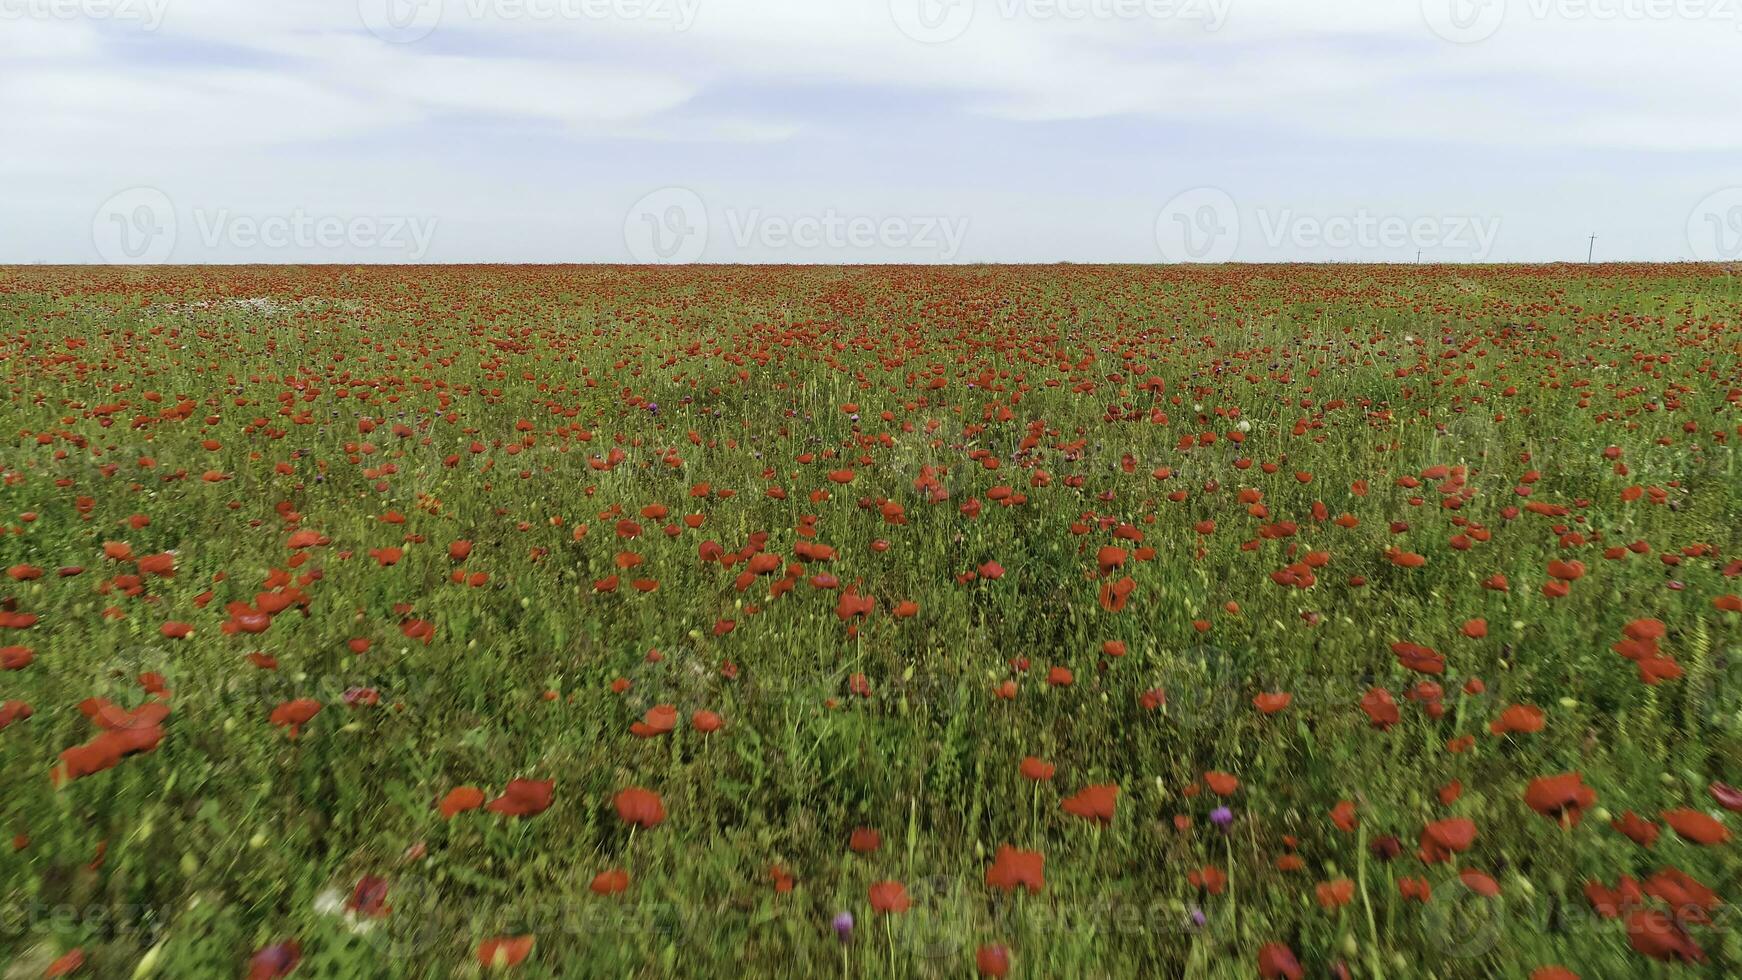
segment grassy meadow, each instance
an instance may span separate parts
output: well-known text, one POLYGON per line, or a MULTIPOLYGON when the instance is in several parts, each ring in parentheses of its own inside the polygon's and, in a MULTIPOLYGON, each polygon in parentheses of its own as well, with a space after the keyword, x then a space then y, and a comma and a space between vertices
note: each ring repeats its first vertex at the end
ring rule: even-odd
POLYGON ((0 830, 0 977, 721 977, 1716 977, 1742 974, 1742 616, 1742 282, 1718 266, 1060 267, 0 268, 0 830))

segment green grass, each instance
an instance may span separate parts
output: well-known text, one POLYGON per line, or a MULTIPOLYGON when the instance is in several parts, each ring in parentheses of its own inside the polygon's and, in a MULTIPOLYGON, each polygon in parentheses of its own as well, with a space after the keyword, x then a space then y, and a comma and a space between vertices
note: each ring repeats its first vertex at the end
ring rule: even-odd
POLYGON ((0 732, 0 826, 29 844, 0 854, 0 960, 25 977, 77 946, 91 976, 239 976, 257 948, 296 939, 302 976, 472 976, 480 940, 534 933, 520 976, 970 976, 981 944, 1008 946, 1014 976, 1253 976, 1264 943, 1286 942, 1312 977, 1343 961, 1355 976, 1515 977, 1556 962, 1589 977, 1736 974, 1742 942, 1730 904, 1690 931, 1706 962, 1664 967, 1630 949, 1624 924, 1592 913, 1583 885, 1678 868, 1730 900, 1742 899, 1736 843, 1697 848, 1668 831, 1648 850, 1613 831, 1602 811, 1718 810, 1709 782, 1742 783, 1742 632, 1714 600, 1736 592, 1742 488, 1731 445, 1742 435, 1742 294, 1714 266, 1070 268, 309 268, 0 270, 0 419, 0 567, 35 565, 42 578, 0 581, 0 604, 41 620, 0 636, 35 652, 0 688, 35 711, 0 732), (95 736, 82 699, 140 705, 140 673, 163 674, 171 708, 159 747, 55 788, 58 754, 95 736), (731 570, 698 560, 704 540, 736 553, 758 531, 787 565, 809 514, 840 586, 768 596, 779 571, 737 591, 731 570), (444 821, 433 804, 458 785, 497 795, 511 778, 556 780, 551 808, 526 820, 475 810, 444 821), (225 603, 253 601, 272 569, 321 573, 263 634, 224 634, 225 603), (1636 618, 1660 618, 1684 677, 1649 688, 1610 646, 1636 618), (1571 771, 1597 792, 1596 810, 1566 829, 1522 802, 1530 778, 1571 771), (1004 843, 1046 854, 1044 890, 1007 896, 984 883, 994 850, 1004 843), (1479 838, 1450 864, 1423 865, 1414 852, 1424 824, 1455 815, 1476 820, 1479 838), (1103 609, 1095 554, 1104 544, 1155 551, 1124 566, 1136 586, 1123 612, 1103 609), (387 880, 389 915, 360 926, 322 906, 369 874, 387 880), (175 573, 125 594, 133 563, 103 557, 108 541, 175 555, 175 573), (1116 819, 1100 828, 1063 812, 1059 800, 1098 782, 1119 784, 1116 819), (667 820, 632 831, 611 803, 629 785, 660 793, 667 820), (1420 642, 1446 656, 1444 677, 1410 674, 1390 652, 1393 641, 1420 642), (1542 707, 1543 732, 1494 737, 1487 725, 1509 703, 1542 707), (1276 585, 1269 575, 1312 550, 1330 553, 1310 590, 1276 585), (1357 704, 1375 686, 1396 694, 1402 722, 1380 733, 1357 704), (267 716, 295 697, 325 705, 293 740, 267 716), (874 915, 867 887, 900 880, 915 903, 901 916, 874 915), (1435 479, 1396 485, 1434 466, 1465 468, 1464 500, 1448 509, 1435 479), (1575 557, 1588 568, 1563 599, 1543 595, 1549 561, 1575 557), (677 730, 644 740, 629 728, 657 703, 678 708, 677 730), (835 606, 849 585, 878 602, 850 633, 835 606), (1357 887, 1348 906, 1321 909, 1313 886, 1347 876, 1357 887), (1444 685, 1441 719, 1403 695, 1422 679, 1444 685), (1240 777, 1231 798, 1189 792, 1212 769, 1240 777), (1478 899, 1457 880, 1465 867, 1494 876, 1502 895, 1478 899), (1203 895, 1186 875, 1211 864, 1228 876, 1223 894, 1203 895), (631 879, 622 895, 592 895, 593 875, 621 867, 631 879), (1250 703, 1262 691, 1293 691, 1290 708, 1264 717, 1250 703), (1454 518, 1487 528, 1492 539, 1456 551, 1454 518), (936 504, 913 485, 929 463, 952 496, 936 504), (1345 834, 1327 816, 1339 799, 1357 803, 1359 829, 1345 834), (295 527, 329 538, 289 569, 295 527), (1058 767, 1049 784, 1018 775, 1027 754, 1058 767), (1426 877, 1432 902, 1403 901, 1402 877, 1426 877), (1530 501, 1565 505, 1566 517, 1502 512, 1530 501), (848 850, 859 826, 882 833, 876 853, 848 850), (726 719, 712 735, 689 727, 698 708, 726 719), (957 579, 990 560, 1006 570, 998 581, 957 579), (350 688, 376 688, 380 705, 346 706, 350 688), (434 626, 427 645, 399 628, 411 616, 434 626), (1609 561, 1603 550, 1637 540, 1651 551, 1609 561), (480 588, 449 581, 455 566, 489 575, 480 588), (1385 834, 1403 842, 1389 863, 1369 850, 1385 834), (1419 569, 1392 564, 1391 546, 1427 557, 1419 569), (848 943, 829 928, 843 910, 858 920, 848 943), (614 505, 645 528, 618 539, 614 505), (1288 835, 1305 868, 1278 871, 1288 835), (773 864, 797 878, 790 894, 773 889, 773 864), (989 494, 1002 485, 1028 497, 1008 508, 989 494), (1075 673, 1069 688, 1045 684, 1052 665, 1075 673), (905 525, 880 517, 881 500, 903 505, 905 525), (1296 534, 1265 539, 1259 527, 1287 520, 1296 534), (1208 817, 1222 803, 1235 815, 1225 834, 1208 817), (405 549, 385 568, 369 549, 405 549))

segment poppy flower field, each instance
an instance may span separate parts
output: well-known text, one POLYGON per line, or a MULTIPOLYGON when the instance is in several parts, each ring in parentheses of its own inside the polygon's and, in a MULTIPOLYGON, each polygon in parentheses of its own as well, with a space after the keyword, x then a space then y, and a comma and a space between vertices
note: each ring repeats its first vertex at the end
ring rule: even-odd
POLYGON ((0 268, 0 667, 0 956, 9 977, 734 976, 1720 977, 1742 974, 1742 471, 1742 292, 1724 268, 1698 265, 1057 267, 0 268))

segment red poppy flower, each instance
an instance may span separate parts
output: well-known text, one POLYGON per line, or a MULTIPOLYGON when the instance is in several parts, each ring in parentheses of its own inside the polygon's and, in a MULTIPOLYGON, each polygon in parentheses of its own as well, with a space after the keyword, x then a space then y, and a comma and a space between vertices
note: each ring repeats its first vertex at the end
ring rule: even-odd
POLYGON ((271 725, 288 728, 288 737, 295 738, 299 733, 300 727, 307 724, 323 707, 317 699, 302 698, 282 703, 273 709, 268 719, 271 725))
POLYGON ((1624 812, 1620 817, 1611 821, 1611 827, 1643 847, 1650 848, 1655 842, 1660 832, 1657 825, 1630 810, 1624 812))
POLYGON ((377 918, 387 915, 391 910, 385 903, 389 887, 386 879, 372 875, 365 875, 358 882, 346 903, 346 909, 363 918, 377 918))
POLYGON ((1315 899, 1322 908, 1334 910, 1348 904, 1352 900, 1354 893, 1354 882, 1346 877, 1330 881, 1322 882, 1315 885, 1315 899))
POLYGON ((1189 871, 1187 875, 1188 883, 1195 888, 1200 888, 1209 895, 1220 895, 1225 891, 1227 879, 1226 874, 1215 866, 1206 866, 1189 871))
POLYGON ((515 817, 531 817, 542 813, 551 805, 555 780, 540 781, 518 778, 509 782, 505 787, 502 795, 489 803, 486 808, 492 812, 515 817))
POLYGON ((1730 839, 1731 833, 1721 822, 1705 813, 1690 809, 1677 809, 1660 813, 1661 818, 1683 839, 1702 846, 1708 846, 1725 843, 1730 839))
POLYGON ((1285 692, 1261 693, 1253 699, 1254 706, 1263 714, 1272 716, 1288 707, 1292 700, 1292 694, 1285 692))
POLYGON ((792 892, 795 882, 793 876, 780 865, 776 864, 770 867, 769 874, 777 894, 786 894, 792 892))
POLYGON ((1372 688, 1361 699, 1360 706, 1367 715, 1371 726, 1383 731, 1399 723, 1400 716, 1395 700, 1389 691, 1383 688, 1372 688))
POLYGON ((1459 871, 1460 881, 1472 892, 1483 897, 1497 897, 1500 893, 1499 885, 1492 877, 1478 870, 1465 868, 1459 871))
POLYGON ((1530 705, 1512 705, 1503 710, 1499 716, 1489 725, 1491 733, 1498 735, 1517 733, 1526 734, 1542 731, 1544 724, 1544 712, 1540 708, 1530 705))
POLYGON ((1105 825, 1113 820, 1119 787, 1115 784, 1089 785, 1061 802, 1061 806, 1067 813, 1105 825))
POLYGON ((248 980, 279 980, 290 975, 300 963, 301 955, 299 944, 294 939, 272 944, 258 950, 251 956, 248 966, 248 980))
POLYGON ((1118 580, 1102 583, 1098 600, 1102 608, 1110 612, 1118 612, 1123 610, 1136 586, 1135 580, 1128 575, 1118 580))
POLYGON ((1668 962, 1704 962, 1706 955, 1676 920, 1662 912, 1654 909, 1641 909, 1629 914, 1625 923, 1629 943, 1635 951, 1653 959, 1668 962))
POLYGON ((517 966, 525 960, 533 949, 535 938, 531 934, 513 937, 496 937, 482 941, 477 948, 476 954, 479 964, 486 969, 501 969, 517 966))
POLYGON ((438 804, 438 810, 444 819, 451 819, 459 813, 478 808, 485 803, 485 794, 477 788, 462 785, 448 792, 438 804))
POLYGON ((1430 648, 1407 642, 1395 642, 1391 647, 1399 663, 1407 669, 1426 674, 1435 675, 1443 675, 1445 668, 1445 658, 1430 648))
POLYGON ((985 879, 987 886, 1010 892, 1019 887, 1025 887, 1030 894, 1038 894, 1044 886, 1044 855, 1039 852, 1017 850, 1009 845, 1000 845, 996 852, 993 864, 986 870, 985 879))
POLYGON ((619 816, 624 822, 637 825, 645 829, 650 829, 664 821, 666 814, 660 796, 652 791, 638 787, 630 787, 618 792, 613 799, 615 808, 619 816))
POLYGON ((1238 790, 1240 783, 1238 778, 1228 773, 1217 771, 1212 771, 1204 773, 1204 779, 1209 788, 1219 796, 1227 797, 1232 795, 1238 790))
MULTIPOLYGON (((1709 792, 1713 799, 1723 808, 1732 812, 1742 812, 1742 790, 1714 780, 1709 787, 1709 792)), ((0 723, 0 728, 4 727, 4 723, 0 723)))
POLYGON ((1304 980, 1305 974, 1294 953, 1287 945, 1277 942, 1272 942, 1264 945, 1259 951, 1257 963, 1258 972, 1262 980, 1304 980))
POLYGON ((1453 818, 1429 823, 1425 826, 1420 839, 1420 856, 1424 863, 1442 863, 1450 859, 1451 854, 1464 852, 1471 847, 1477 835, 1477 828, 1473 821, 1466 818, 1453 818))
POLYGON ((1543 816, 1558 820, 1568 827, 1576 826, 1582 817, 1583 811, 1595 804, 1596 795, 1593 789, 1583 785, 1581 775, 1575 772, 1558 775, 1533 778, 1529 783, 1524 797, 1526 804, 1543 816))
POLYGON ((1337 803, 1330 813, 1331 820, 1338 829, 1347 832, 1352 832, 1356 829, 1358 820, 1354 803, 1347 800, 1342 800, 1337 803))
POLYGON ((629 885, 629 877, 626 871, 619 869, 613 869, 600 872, 594 876, 589 885, 589 889, 594 895, 607 896, 619 894, 625 891, 629 885))
POLYGON ((646 738, 668 733, 674 730, 677 723, 677 711, 674 705, 660 704, 649 709, 645 714, 643 720, 631 724, 631 732, 638 737, 646 738))
POLYGON ((1635 880, 1625 875, 1620 878, 1616 888, 1609 889, 1597 881, 1588 881, 1583 888, 1588 902, 1600 917, 1608 919, 1616 918, 1625 913, 1643 906, 1645 897, 1635 880))
POLYGON ((903 885, 896 881, 879 881, 871 885, 868 890, 869 901, 875 912, 885 914, 897 914, 906 912, 911 907, 911 901, 903 885))
POLYGON ((1001 945, 989 945, 980 946, 976 952, 976 970, 981 976, 999 978, 1007 977, 1010 967, 1010 958, 1007 948, 1001 945))

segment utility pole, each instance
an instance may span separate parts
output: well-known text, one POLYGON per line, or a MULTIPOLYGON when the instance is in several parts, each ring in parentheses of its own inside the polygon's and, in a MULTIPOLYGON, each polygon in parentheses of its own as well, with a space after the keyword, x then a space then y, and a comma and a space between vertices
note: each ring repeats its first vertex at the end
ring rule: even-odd
POLYGON ((1422 252, 1422 250, 1418 248, 1416 259, 1416 264, 1420 264, 1422 252))
POLYGON ((1597 238, 1597 234, 1592 234, 1589 239, 1589 243, 1587 259, 1587 264, 1589 264, 1593 261, 1594 253, 1594 243, 1597 238))

